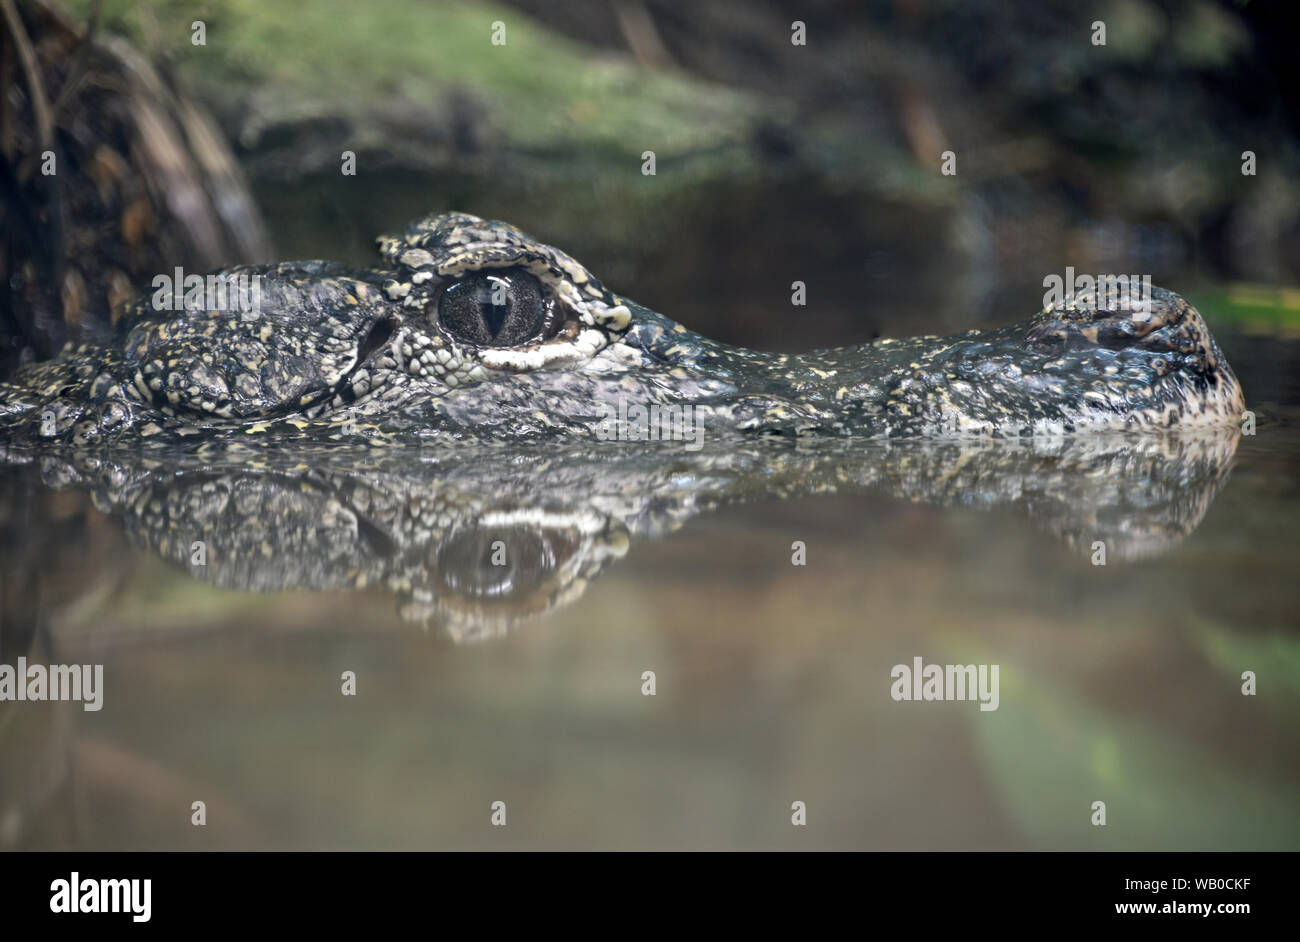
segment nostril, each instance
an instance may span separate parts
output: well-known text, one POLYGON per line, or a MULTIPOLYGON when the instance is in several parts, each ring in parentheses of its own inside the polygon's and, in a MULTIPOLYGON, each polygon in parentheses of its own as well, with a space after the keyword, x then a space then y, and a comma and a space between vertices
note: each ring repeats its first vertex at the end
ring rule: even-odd
POLYGON ((1058 354, 1064 351, 1066 346, 1066 338, 1064 332, 1060 328, 1050 325, 1038 325, 1027 332, 1024 342, 1025 348, 1030 351, 1050 355, 1058 354))

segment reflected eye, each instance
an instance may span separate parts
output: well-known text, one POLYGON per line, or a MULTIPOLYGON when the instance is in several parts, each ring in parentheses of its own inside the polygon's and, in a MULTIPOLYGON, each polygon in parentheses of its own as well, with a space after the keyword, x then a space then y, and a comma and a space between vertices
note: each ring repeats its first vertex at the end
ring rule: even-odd
POLYGON ((445 331, 459 342, 482 347, 512 347, 538 342, 555 336, 562 322, 554 298, 533 275, 517 268, 472 273, 448 285, 438 299, 438 320, 445 331))
POLYGON ((522 527, 476 528, 456 532, 437 552, 435 571, 443 583, 444 589, 464 598, 504 602, 519 598, 531 592, 548 579, 574 555, 577 544, 570 533, 547 528, 535 529, 522 527))

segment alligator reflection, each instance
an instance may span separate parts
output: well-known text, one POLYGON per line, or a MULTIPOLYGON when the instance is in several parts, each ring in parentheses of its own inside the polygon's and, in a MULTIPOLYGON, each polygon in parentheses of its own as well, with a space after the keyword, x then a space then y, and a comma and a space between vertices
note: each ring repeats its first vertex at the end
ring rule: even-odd
POLYGON ((652 539, 700 513, 740 501, 874 491, 921 502, 981 507, 1019 505, 1038 524, 1075 546, 1105 541, 1109 558, 1131 559, 1160 554, 1195 529, 1229 471, 1239 436, 1232 429, 1187 436, 1081 437, 1016 441, 818 442, 810 446, 759 442, 717 451, 673 451, 661 446, 533 450, 463 449, 445 453, 326 450, 279 453, 258 449, 240 466, 188 458, 168 459, 79 454, 75 463, 47 456, 25 458, 48 486, 89 490, 99 510, 119 516, 133 542, 185 568, 193 577, 227 587, 265 591, 382 586, 395 595, 403 617, 443 627, 456 640, 488 637, 571 601, 636 539, 652 539))

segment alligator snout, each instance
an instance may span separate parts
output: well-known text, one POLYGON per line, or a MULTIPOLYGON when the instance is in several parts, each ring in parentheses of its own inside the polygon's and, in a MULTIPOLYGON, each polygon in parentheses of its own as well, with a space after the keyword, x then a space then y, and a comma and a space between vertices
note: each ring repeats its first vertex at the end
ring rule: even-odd
POLYGON ((1105 298, 1092 293, 1071 297, 1042 311, 1025 337, 1025 348, 1029 351, 1051 355, 1091 348, 1118 350, 1131 348, 1157 353, 1191 354, 1199 350, 1211 355, 1207 342, 1209 334, 1198 312, 1180 296, 1164 289, 1152 287, 1146 292, 1133 295, 1126 292, 1114 298, 1105 298))

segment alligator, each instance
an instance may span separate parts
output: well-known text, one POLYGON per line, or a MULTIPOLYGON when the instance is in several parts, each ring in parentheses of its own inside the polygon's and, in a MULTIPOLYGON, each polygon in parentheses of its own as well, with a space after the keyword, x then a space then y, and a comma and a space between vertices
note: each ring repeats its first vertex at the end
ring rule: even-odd
POLYGON ((189 277, 144 295, 122 312, 113 343, 69 345, 50 361, 23 366, 0 390, 0 442, 12 446, 106 447, 152 443, 212 454, 266 442, 353 442, 372 445, 683 438, 686 429, 720 441, 738 437, 1016 438, 1102 430, 1153 430, 1237 423, 1244 408, 1241 387, 1198 312, 1176 293, 1155 287, 1146 298, 1083 293, 1052 303, 1022 323, 943 338, 882 339, 857 346, 799 354, 766 353, 717 343, 608 289, 577 260, 505 223, 452 212, 426 217, 379 241, 380 265, 360 269, 319 261, 227 268, 193 285, 189 277))

